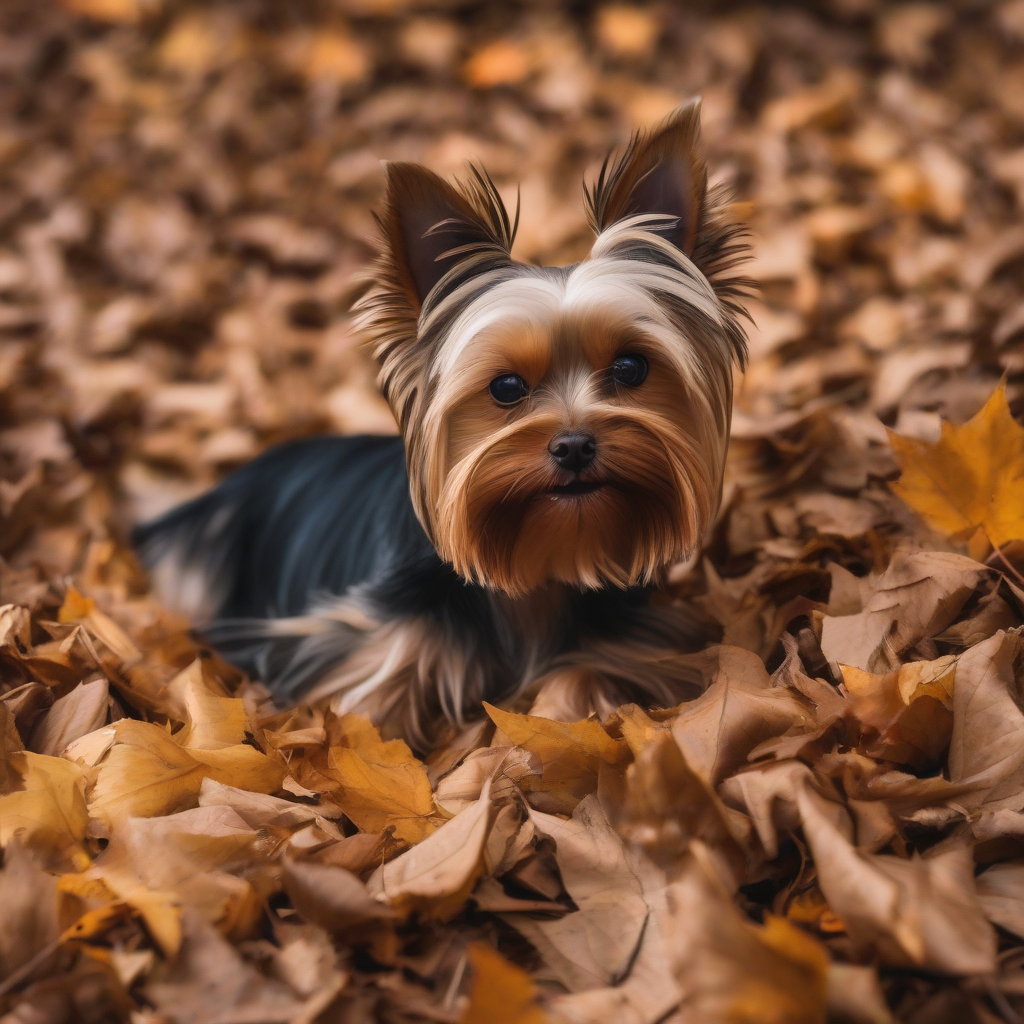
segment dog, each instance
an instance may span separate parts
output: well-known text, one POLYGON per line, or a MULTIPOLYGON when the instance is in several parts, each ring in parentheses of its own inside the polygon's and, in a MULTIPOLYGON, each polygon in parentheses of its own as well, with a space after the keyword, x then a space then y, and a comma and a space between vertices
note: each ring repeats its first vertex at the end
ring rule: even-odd
POLYGON ((692 100, 606 163, 584 197, 595 240, 587 258, 567 267, 539 267, 512 259, 515 226, 490 178, 478 168, 456 186, 415 163, 388 163, 380 224, 383 246, 372 288, 356 307, 380 368, 379 382, 402 436, 320 436, 274 447, 209 492, 136 531, 136 544, 164 600, 189 616, 209 642, 285 702, 331 696, 334 709, 363 711, 421 749, 481 714, 481 703, 532 694, 551 718, 607 709, 626 697, 664 705, 677 702, 684 685, 680 656, 710 639, 698 613, 658 590, 668 567, 698 550, 720 507, 731 414, 734 366, 745 364, 744 301, 749 285, 736 271, 747 254, 746 232, 730 218, 722 189, 710 188, 701 142, 699 100, 692 100))

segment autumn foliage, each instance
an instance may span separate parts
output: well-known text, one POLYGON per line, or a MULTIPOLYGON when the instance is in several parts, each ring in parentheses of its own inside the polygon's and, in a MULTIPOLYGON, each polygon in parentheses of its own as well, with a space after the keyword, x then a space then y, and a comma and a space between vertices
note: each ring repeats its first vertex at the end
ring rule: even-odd
POLYGON ((359 0, 190 4, 184 0, 7 0, 0 16, 0 1024, 349 1024, 355 1022, 714 1024, 987 1024, 1024 1018, 1024 276, 1024 6, 1019 2, 891 5, 860 0, 801 5, 486 5, 359 0), (625 705, 596 715, 577 676, 560 676, 422 750, 326 703, 281 709, 160 607, 126 544, 129 525, 205 487, 274 442, 319 431, 394 431, 347 315, 369 260, 381 159, 417 159, 447 174, 481 158, 509 201, 521 184, 520 259, 568 263, 587 251, 579 181, 609 147, 700 90, 710 157, 754 237, 751 363, 738 387, 724 508, 702 552, 671 570, 658 600, 689 603, 706 619, 708 647, 677 659, 682 702, 671 709, 625 705))

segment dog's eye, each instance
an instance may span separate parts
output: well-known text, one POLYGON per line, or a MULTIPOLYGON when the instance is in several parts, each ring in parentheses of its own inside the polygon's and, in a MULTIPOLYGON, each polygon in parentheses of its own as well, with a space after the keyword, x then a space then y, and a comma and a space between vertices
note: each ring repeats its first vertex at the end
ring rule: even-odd
POLYGON ((646 378, 648 371, 648 363, 643 356, 630 354, 618 357, 614 362, 612 368, 613 379, 618 383, 631 387, 639 386, 646 378))
POLYGON ((490 393, 496 402, 503 405, 510 405, 518 402, 528 393, 529 388, 525 380, 518 375, 509 373, 501 375, 493 379, 489 386, 490 393))

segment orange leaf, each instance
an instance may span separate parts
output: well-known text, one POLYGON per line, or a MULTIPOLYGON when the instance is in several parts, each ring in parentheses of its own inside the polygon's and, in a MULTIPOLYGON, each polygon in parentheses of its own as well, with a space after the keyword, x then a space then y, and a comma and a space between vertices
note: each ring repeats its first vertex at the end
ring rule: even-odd
POLYGON ((941 437, 936 444, 889 433, 890 443, 904 473, 891 488, 934 529, 948 536, 968 536, 982 527, 992 544, 998 547, 1011 540, 1024 539, 1024 430, 1011 416, 1005 393, 1005 384, 1001 384, 981 410, 967 423, 958 427, 943 421, 941 437))
POLYGON ((473 54, 467 61, 464 67, 465 77, 471 86, 484 89, 502 85, 514 85, 524 80, 530 72, 529 59, 524 49, 513 40, 499 40, 484 46, 473 54))
POLYGON ((493 949, 481 943, 470 946, 468 957, 474 974, 469 1003, 460 1020, 460 1024, 544 1024, 549 1019, 537 1003, 537 990, 528 973, 509 962, 493 949))
POLYGON ((139 21, 142 13, 140 0, 62 0, 63 6, 73 13, 85 16, 100 21, 112 23, 127 23, 132 24, 139 21))

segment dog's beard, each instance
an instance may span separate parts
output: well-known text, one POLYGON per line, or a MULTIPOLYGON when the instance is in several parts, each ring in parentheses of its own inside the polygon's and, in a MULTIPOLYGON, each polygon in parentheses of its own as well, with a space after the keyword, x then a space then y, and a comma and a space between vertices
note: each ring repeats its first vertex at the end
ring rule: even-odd
POLYGON ((439 551, 464 577, 515 596, 552 580, 587 589, 610 584, 623 587, 650 582, 661 568, 688 554, 699 544, 718 505, 724 444, 711 430, 693 438, 664 416, 649 411, 609 408, 589 420, 599 446, 596 460, 577 476, 556 468, 546 448, 555 426, 549 416, 539 415, 507 427, 464 457, 447 476, 433 522, 439 551))

